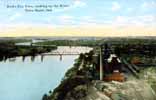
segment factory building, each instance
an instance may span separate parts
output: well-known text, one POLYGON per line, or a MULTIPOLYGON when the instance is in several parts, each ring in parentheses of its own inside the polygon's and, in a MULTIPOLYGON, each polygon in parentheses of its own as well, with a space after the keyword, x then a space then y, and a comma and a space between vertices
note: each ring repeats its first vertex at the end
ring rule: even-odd
POLYGON ((97 73, 99 73, 98 76, 99 74, 99 78, 100 80, 109 81, 119 81, 121 82, 125 80, 125 78, 123 74, 122 75, 122 70, 121 63, 120 59, 114 54, 112 52, 108 45, 109 44, 103 44, 105 45, 101 45, 101 48, 99 56, 100 56, 98 60, 96 61, 100 62, 96 64, 96 68, 95 68, 97 73))

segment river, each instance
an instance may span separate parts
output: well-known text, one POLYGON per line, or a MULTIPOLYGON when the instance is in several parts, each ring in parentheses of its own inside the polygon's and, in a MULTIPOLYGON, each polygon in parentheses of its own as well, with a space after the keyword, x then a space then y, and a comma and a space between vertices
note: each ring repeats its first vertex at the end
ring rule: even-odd
MULTIPOLYGON (((0 62, 0 100, 41 100, 43 95, 49 91, 50 89, 52 90, 57 87, 64 76, 65 72, 74 65, 74 60, 79 56, 77 55, 64 55, 60 61, 60 56, 54 55, 49 56, 51 55, 44 56, 44 60, 42 62, 41 60, 41 56, 39 55, 40 56, 36 56, 34 61, 31 60, 31 57, 26 57, 24 61, 23 62, 22 57, 18 57, 13 60, 9 60, 0 62)), ((60 50, 63 50, 61 49, 63 48, 59 47, 60 50)), ((90 50, 91 48, 87 49, 90 50)), ((74 47, 75 49, 77 48, 75 47, 74 47)))

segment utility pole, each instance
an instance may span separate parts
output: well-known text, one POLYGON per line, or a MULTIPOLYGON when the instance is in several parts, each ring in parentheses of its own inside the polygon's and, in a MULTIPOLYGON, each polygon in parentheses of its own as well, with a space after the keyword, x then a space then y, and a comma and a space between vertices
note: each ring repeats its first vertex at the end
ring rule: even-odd
POLYGON ((103 78, 103 67, 102 54, 102 47, 100 47, 100 79, 102 82, 103 78))

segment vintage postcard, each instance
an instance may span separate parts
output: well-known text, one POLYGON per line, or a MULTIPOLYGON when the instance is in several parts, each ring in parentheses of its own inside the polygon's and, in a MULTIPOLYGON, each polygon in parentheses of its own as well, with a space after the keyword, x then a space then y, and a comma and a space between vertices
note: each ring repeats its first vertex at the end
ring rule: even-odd
POLYGON ((156 0, 0 0, 0 100, 156 100, 156 0))

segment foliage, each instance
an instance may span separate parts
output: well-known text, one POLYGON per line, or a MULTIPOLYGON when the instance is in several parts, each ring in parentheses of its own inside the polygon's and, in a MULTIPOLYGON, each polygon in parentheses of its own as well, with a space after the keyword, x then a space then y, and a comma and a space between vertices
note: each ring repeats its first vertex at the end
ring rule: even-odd
POLYGON ((45 45, 51 45, 64 46, 94 46, 98 44, 99 42, 99 40, 56 40, 52 41, 39 42, 36 44, 45 45))
POLYGON ((11 58, 9 57, 21 56, 25 56, 34 55, 42 53, 51 51, 52 50, 57 48, 55 47, 49 47, 51 48, 47 47, 43 47, 31 46, 19 46, 15 45, 15 44, 14 42, 6 41, 1 41, 0 44, 0 58, 2 61, 4 57, 7 57, 11 58))

